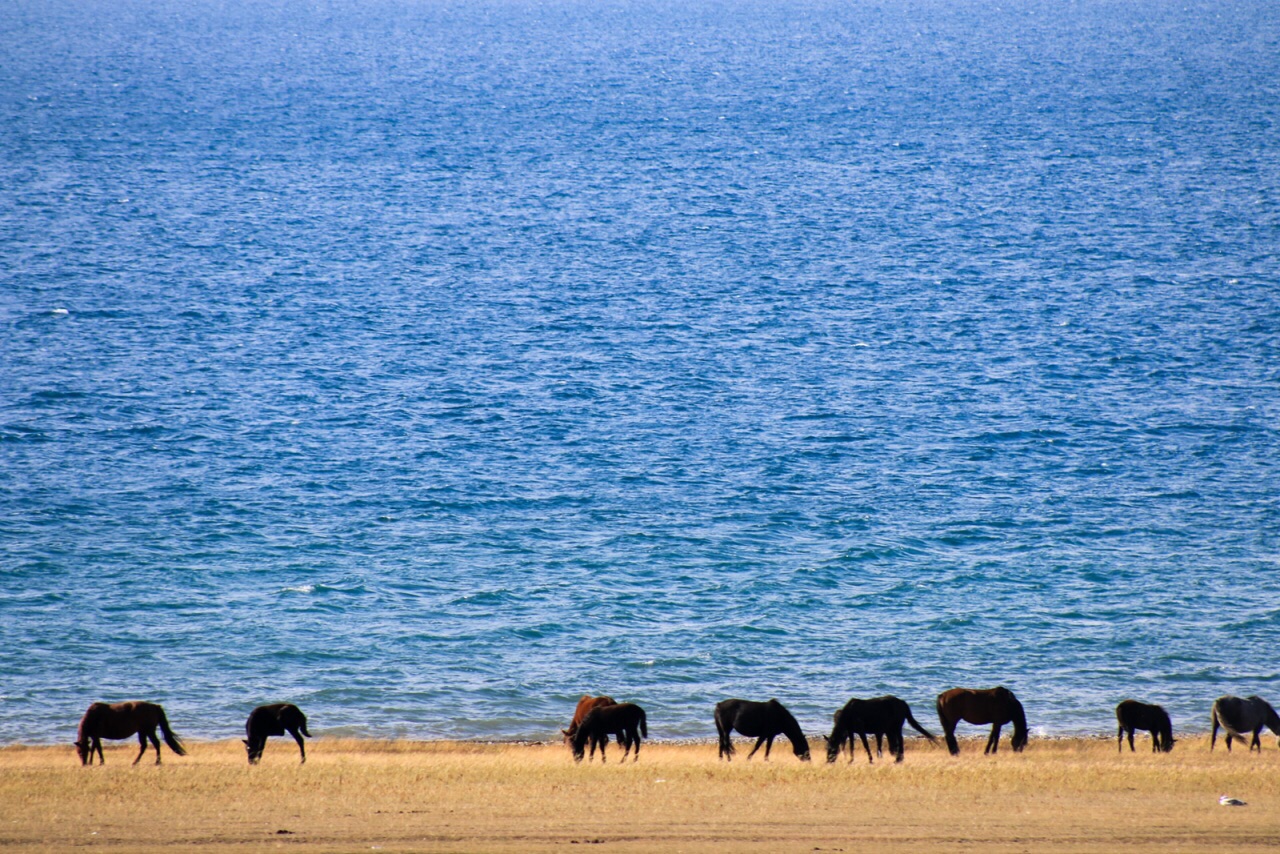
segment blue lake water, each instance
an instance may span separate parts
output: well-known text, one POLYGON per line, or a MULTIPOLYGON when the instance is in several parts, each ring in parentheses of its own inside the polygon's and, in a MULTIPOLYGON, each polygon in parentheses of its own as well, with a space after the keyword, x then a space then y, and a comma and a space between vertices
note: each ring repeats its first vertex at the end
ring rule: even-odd
POLYGON ((320 734, 550 739, 584 691, 641 702, 656 738, 709 738, 713 703, 728 696, 782 699, 813 732, 850 696, 902 695, 928 726, 939 690, 1005 683, 1023 698, 1035 734, 1112 732, 1114 703, 1127 696, 1166 704, 1179 730, 1206 729, 1209 703, 1224 692, 1280 697, 1280 21, 1272 2, 722 2, 146 0, 9 0, 0 25, 0 741, 64 741, 91 700, 155 699, 184 736, 233 737, 255 704, 297 701, 320 734))

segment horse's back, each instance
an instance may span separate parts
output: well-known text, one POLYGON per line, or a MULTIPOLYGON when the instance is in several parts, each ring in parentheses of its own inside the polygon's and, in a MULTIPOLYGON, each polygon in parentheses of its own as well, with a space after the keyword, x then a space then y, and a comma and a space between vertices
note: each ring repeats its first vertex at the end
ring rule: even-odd
POLYGON ((81 729, 88 735, 111 739, 122 739, 133 735, 142 730, 153 730, 164 717, 162 706, 144 701, 127 701, 118 703, 109 703, 96 702, 91 704, 81 721, 81 729))

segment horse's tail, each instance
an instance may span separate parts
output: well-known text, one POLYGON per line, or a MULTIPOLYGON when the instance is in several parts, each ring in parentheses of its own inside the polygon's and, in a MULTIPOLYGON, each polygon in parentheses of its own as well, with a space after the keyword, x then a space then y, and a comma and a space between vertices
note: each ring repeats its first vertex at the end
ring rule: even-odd
POLYGON ((908 706, 905 712, 905 719, 913 728, 927 738, 933 744, 937 744, 937 738, 916 721, 912 715, 908 706))
POLYGON ((735 752, 731 737, 731 726, 724 718, 725 712, 722 708, 722 704, 716 704, 714 718, 719 740, 719 747, 718 758, 724 758, 731 759, 735 752))
POLYGON ((647 716, 643 708, 639 708, 639 726, 642 737, 648 739, 647 724, 647 716))
POLYGON ((171 729, 168 722, 163 707, 159 711, 159 725, 165 742, 177 755, 184 756, 187 752, 178 738, 171 729))
POLYGON ((299 724, 299 729, 303 736, 309 738, 313 738, 307 729, 307 720, 305 714, 299 711, 299 715, 300 719, 299 724))

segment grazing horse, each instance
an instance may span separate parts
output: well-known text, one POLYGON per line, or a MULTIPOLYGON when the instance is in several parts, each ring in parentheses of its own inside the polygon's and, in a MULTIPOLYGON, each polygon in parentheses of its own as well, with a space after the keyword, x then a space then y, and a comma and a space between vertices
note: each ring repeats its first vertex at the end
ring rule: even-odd
POLYGON ((586 744, 590 741, 590 758, 594 758, 595 749, 599 747, 603 764, 605 760, 605 749, 609 735, 615 735, 624 749, 623 762, 634 745, 635 751, 633 762, 638 760, 642 736, 647 739, 647 718, 643 709, 632 702, 599 706, 588 713, 577 729, 571 743, 575 762, 583 760, 586 744))
POLYGON ((938 696, 936 707, 949 751, 953 755, 959 755, 959 746, 954 734, 957 724, 962 720, 974 724, 992 724, 992 729, 983 754, 996 753, 1001 730, 1004 724, 1012 722, 1015 730, 1010 744, 1015 752, 1020 752, 1027 744, 1028 734, 1024 709, 1013 693, 1003 686, 984 690, 956 688, 944 692, 938 696))
POLYGON ((160 742, 155 732, 158 726, 166 743, 178 756, 186 755, 186 750, 170 728, 163 708, 155 703, 133 701, 113 704, 96 702, 90 705, 79 724, 76 745, 82 765, 93 765, 93 753, 97 752, 100 764, 106 764, 100 739, 124 739, 137 734, 141 750, 132 764, 136 765, 145 753, 148 737, 155 748, 157 765, 161 763, 160 742))
POLYGON ((719 737, 719 757, 730 761, 735 751, 730 735, 735 730, 745 736, 758 739, 747 759, 751 758, 764 743, 766 759, 768 758, 774 738, 780 734, 786 735, 791 742, 794 754, 802 761, 810 761, 809 745, 797 721, 787 709, 775 698, 765 702, 755 702, 738 699, 726 699, 715 706, 715 721, 719 737))
POLYGON ((1280 734, 1280 717, 1269 703, 1255 695, 1245 699, 1233 696, 1224 696, 1215 701, 1212 708, 1212 720, 1211 751, 1214 747, 1220 725, 1226 732, 1226 747, 1230 751, 1233 737, 1246 741, 1245 733, 1251 733, 1252 737, 1249 746, 1250 751, 1256 748, 1261 753, 1260 732, 1264 726, 1269 728, 1273 733, 1280 734))
POLYGON ((248 737, 244 741, 248 754, 249 765, 258 764, 269 736, 281 736, 288 732, 298 744, 301 756, 300 764, 305 763, 305 749, 303 736, 310 737, 305 716, 296 705, 282 703, 256 707, 250 714, 246 723, 246 733, 248 737))
POLYGON ((1171 720, 1164 708, 1158 705, 1143 703, 1128 698, 1117 705, 1116 714, 1118 725, 1118 749, 1122 753, 1124 738, 1127 732, 1130 749, 1134 753, 1134 730, 1148 731, 1152 734, 1153 744, 1153 752, 1168 752, 1172 750, 1175 741, 1172 734, 1171 720))
POLYGON ((565 743, 571 745, 581 723, 590 712, 596 708, 615 704, 615 700, 611 697, 603 695, 595 697, 588 695, 583 695, 578 702, 572 719, 568 729, 561 730, 565 743))
POLYGON ((873 762, 867 738, 868 734, 875 734, 879 753, 881 736, 887 737, 890 751, 896 756, 896 762, 903 762, 904 752, 903 725, 907 723, 935 744, 937 738, 923 728, 913 717, 908 704, 899 698, 892 696, 884 696, 867 700, 853 698, 835 714, 832 734, 826 739, 828 762, 834 762, 846 739, 849 743, 850 763, 855 759, 855 736, 861 737, 869 762, 873 762))

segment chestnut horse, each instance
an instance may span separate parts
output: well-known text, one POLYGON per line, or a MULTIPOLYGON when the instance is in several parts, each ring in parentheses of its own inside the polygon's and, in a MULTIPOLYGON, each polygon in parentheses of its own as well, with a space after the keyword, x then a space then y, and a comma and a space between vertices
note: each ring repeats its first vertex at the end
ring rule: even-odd
POLYGON ((1215 745, 1219 727, 1225 728, 1227 750, 1231 751, 1232 736, 1246 742, 1246 733, 1252 733, 1249 750, 1257 749, 1261 753, 1260 733, 1264 726, 1270 729, 1273 733, 1280 734, 1280 717, 1271 705, 1257 695, 1244 699, 1232 696, 1224 696, 1215 701, 1212 711, 1211 751, 1215 745))
POLYGON ((1023 707, 1012 692, 1002 686, 984 690, 956 688, 944 692, 937 697, 936 707, 949 751, 953 755, 959 755, 959 746, 954 734, 957 724, 962 720, 974 724, 992 724, 992 729, 983 754, 996 753, 1001 730, 1004 724, 1012 722, 1014 729, 1011 745, 1013 750, 1018 753, 1025 747, 1028 737, 1027 724, 1023 707))
POLYGON ((91 765, 96 750, 101 765, 105 763, 100 739, 125 739, 137 734, 141 749, 132 764, 136 765, 145 753, 148 737, 155 748, 157 765, 161 763, 160 744, 155 731, 159 728, 167 745, 178 755, 186 755, 186 750, 170 728, 163 707, 153 703, 133 701, 113 704, 96 702, 90 705, 79 724, 76 745, 82 765, 91 765))
POLYGON ((616 736, 618 741, 624 748, 623 762, 634 745, 635 750, 634 761, 638 761, 642 737, 647 738, 647 717, 643 709, 634 703, 624 703, 598 706, 589 712, 579 725, 572 740, 571 745, 575 761, 582 761, 586 746, 590 741, 590 758, 594 757, 595 749, 599 747, 603 764, 605 760, 605 747, 611 734, 616 736))
POLYGON ((1153 752, 1168 752, 1172 750, 1174 742, 1170 717, 1162 706, 1126 699, 1117 705, 1116 714, 1118 725, 1118 748, 1121 753, 1126 732, 1131 752, 1134 752, 1134 730, 1150 731, 1153 741, 1153 752))
POLYGON ((298 744, 301 756, 301 764, 305 762, 305 748, 302 736, 310 737, 305 716, 296 705, 281 703, 261 706, 253 709, 246 722, 246 733, 248 737, 244 742, 248 753, 249 764, 254 765, 260 761, 268 736, 281 736, 288 732, 298 744))
POLYGON ((611 697, 604 695, 593 697, 589 695, 583 695, 578 702, 572 719, 568 729, 561 730, 566 745, 572 745, 573 740, 582 722, 589 713, 596 708, 615 704, 615 700, 611 697))
POLYGON ((894 754, 897 762, 903 762, 904 752, 903 726, 908 723, 932 743, 936 743, 936 737, 923 728, 913 717, 908 704, 899 698, 890 695, 866 700, 854 698, 835 714, 832 734, 826 739, 828 762, 834 762, 844 742, 848 739, 851 763, 855 757, 855 737, 860 737, 869 761, 873 762, 867 739, 867 734, 875 734, 877 741, 878 754, 882 736, 887 737, 890 752, 894 754))
POLYGON ((747 758, 751 758, 764 743, 766 749, 765 756, 767 760, 775 737, 781 734, 786 735, 792 744, 794 754, 802 761, 810 761, 809 745, 796 719, 777 699, 771 699, 766 702, 757 702, 728 698, 715 706, 715 721, 719 737, 719 757, 730 761, 735 751, 730 735, 735 729, 744 736, 758 738, 757 742, 747 758))

